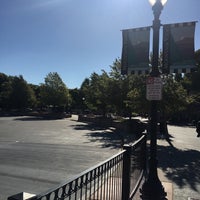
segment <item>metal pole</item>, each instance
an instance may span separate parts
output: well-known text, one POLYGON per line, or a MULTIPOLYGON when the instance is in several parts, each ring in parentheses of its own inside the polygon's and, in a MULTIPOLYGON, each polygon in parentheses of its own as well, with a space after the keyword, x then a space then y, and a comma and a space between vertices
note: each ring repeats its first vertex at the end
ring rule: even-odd
POLYGON ((130 190, 130 166, 131 160, 130 162, 131 154, 131 146, 127 145, 124 145, 123 147, 124 151, 125 149, 126 151, 123 158, 123 166, 122 183, 122 200, 129 200, 130 190))
MULTIPOLYGON (((154 100, 152 101, 151 101, 150 122, 150 153, 149 166, 149 170, 147 178, 145 182, 142 187, 141 194, 141 198, 144 200, 165 200, 166 198, 166 193, 158 177, 157 170, 157 135, 156 137, 157 131, 157 121, 158 101, 154 100)), ((153 10, 154 15, 153 28, 153 56, 152 67, 152 71, 150 75, 152 77, 159 77, 160 75, 158 67, 159 51, 159 38, 160 22, 159 18, 163 7, 160 1, 161 0, 158 0, 152 8, 153 10)))

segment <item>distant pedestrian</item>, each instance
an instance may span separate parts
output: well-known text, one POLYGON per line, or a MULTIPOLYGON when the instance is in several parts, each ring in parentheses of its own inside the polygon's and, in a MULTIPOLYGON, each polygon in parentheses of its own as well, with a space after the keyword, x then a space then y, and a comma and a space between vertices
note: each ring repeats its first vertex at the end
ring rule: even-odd
POLYGON ((200 137, 200 121, 198 121, 196 127, 197 137, 200 137))

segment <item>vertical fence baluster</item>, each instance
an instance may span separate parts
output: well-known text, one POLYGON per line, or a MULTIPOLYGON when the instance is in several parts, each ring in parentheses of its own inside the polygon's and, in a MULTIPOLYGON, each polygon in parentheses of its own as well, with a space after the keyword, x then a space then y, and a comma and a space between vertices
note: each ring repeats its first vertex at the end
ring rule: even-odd
POLYGON ((103 199, 106 199, 106 164, 104 164, 104 169, 103 173, 104 171, 103 185, 104 189, 103 187, 103 199))
POLYGON ((111 191, 110 199, 114 199, 114 198, 113 191, 114 193, 113 184, 113 177, 114 179, 113 175, 114 171, 113 173, 114 168, 113 170, 114 166, 115 159, 114 158, 111 162, 111 171, 110 176, 111 184, 110 182, 111 186, 109 187, 111 187, 110 191, 111 191))
POLYGON ((111 165, 112 167, 111 162, 110 160, 109 165, 108 178, 108 199, 110 200, 111 198, 112 191, 111 186, 111 165))
POLYGON ((123 172, 123 164, 124 156, 125 152, 124 151, 122 162, 121 161, 119 166, 118 173, 118 194, 116 195, 120 196, 122 192, 122 182, 123 176, 122 178, 123 172))
POLYGON ((88 194, 87 189, 88 185, 87 187, 88 179, 88 172, 85 176, 85 200, 87 200, 87 192, 88 194))
POLYGON ((81 176, 80 179, 80 193, 79 191, 80 196, 80 200, 82 200, 82 196, 83 184, 83 176, 81 176))
POLYGON ((113 199, 116 199, 115 196, 116 198, 115 194, 116 190, 115 192, 115 187, 116 181, 115 183, 116 177, 116 166, 117 160, 115 157, 113 168, 113 176, 112 174, 113 178, 113 199))
POLYGON ((92 171, 90 171, 89 176, 89 199, 91 199, 92 194, 91 189, 92 191, 92 171))
POLYGON ((92 170, 92 195, 94 196, 93 199, 95 199, 95 170, 96 169, 92 170))
POLYGON ((122 160, 119 165, 118 170, 118 198, 119 200, 121 196, 122 199, 122 186, 123 172, 123 163, 124 157, 125 151, 123 155, 120 156, 122 156, 122 160))
POLYGON ((100 185, 101 188, 100 199, 102 199, 103 193, 103 178, 104 174, 103 169, 103 164, 101 167, 101 187, 100 185))
POLYGON ((107 166, 109 164, 105 163, 105 189, 104 196, 105 194, 104 198, 107 199, 107 195, 108 183, 107 179, 108 175, 107 166))

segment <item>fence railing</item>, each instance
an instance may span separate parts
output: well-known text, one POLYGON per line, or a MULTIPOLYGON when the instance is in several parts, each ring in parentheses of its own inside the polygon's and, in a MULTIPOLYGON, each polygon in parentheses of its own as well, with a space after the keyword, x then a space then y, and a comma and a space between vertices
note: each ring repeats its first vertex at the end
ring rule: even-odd
POLYGON ((124 149, 126 150, 124 158, 123 171, 123 179, 122 188, 123 186, 122 193, 122 200, 126 200, 133 199, 134 196, 137 191, 138 188, 146 170, 146 152, 147 154, 146 147, 146 137, 144 134, 142 137, 132 144, 126 145, 124 145, 124 149))
MULTIPOLYGON (((36 195, 30 198, 25 199, 28 200, 128 200, 133 198, 136 192, 140 182, 144 174, 146 167, 146 136, 142 136, 141 138, 134 143, 129 145, 124 145, 124 150, 118 153, 107 160, 93 167, 74 177, 69 181, 58 186, 44 193, 36 195)), ((12 196, 7 199, 12 200, 17 199, 12 196)), ((22 200, 20 198, 16 200, 22 200)))

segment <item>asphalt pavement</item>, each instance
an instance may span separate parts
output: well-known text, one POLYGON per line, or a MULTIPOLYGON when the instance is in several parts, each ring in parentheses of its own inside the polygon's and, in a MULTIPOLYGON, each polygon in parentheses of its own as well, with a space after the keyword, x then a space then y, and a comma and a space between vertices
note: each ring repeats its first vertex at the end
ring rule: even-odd
POLYGON ((105 160, 119 151, 119 142, 118 138, 113 137, 113 133, 109 130, 99 129, 93 127, 77 121, 76 116, 70 119, 54 120, 45 120, 32 117, 27 117, 1 117, 0 120, 0 200, 6 200, 8 196, 16 194, 20 192, 27 192, 37 194, 43 192, 52 188, 63 182, 100 162, 105 160))
MULTIPOLYGON (((0 117, 0 200, 6 200, 7 197, 23 191, 37 194, 45 191, 81 172, 106 159, 118 152, 120 148, 120 137, 111 131, 110 129, 106 130, 88 125, 77 121, 76 115, 69 119, 55 120, 47 120, 23 116, 25 117, 0 117)), ((168 126, 170 137, 168 141, 163 137, 158 138, 158 171, 159 177, 162 182, 172 184, 172 195, 174 200, 187 200, 198 199, 200 196, 200 138, 196 137, 195 127, 183 126, 168 126)))

